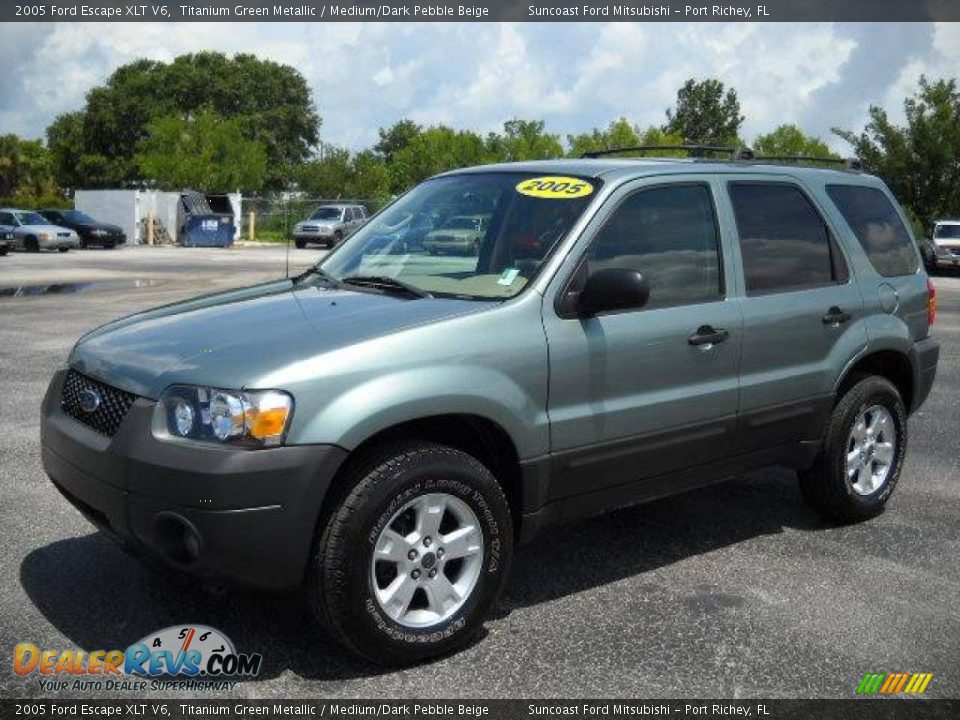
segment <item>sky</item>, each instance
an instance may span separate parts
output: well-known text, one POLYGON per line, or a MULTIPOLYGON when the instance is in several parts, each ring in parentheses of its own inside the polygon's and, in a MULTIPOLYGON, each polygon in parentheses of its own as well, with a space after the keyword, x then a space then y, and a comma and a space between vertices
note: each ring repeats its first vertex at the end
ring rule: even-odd
POLYGON ((678 87, 688 78, 716 77, 737 90, 746 119, 741 135, 748 141, 782 123, 796 123, 842 152, 846 143, 830 135, 830 127, 862 129, 871 103, 886 107, 893 118, 902 118, 902 104, 922 73, 935 77, 960 75, 960 23, 779 24, 585 23, 356 23, 238 23, 133 24, 53 23, 32 25, 0 23, 0 132, 39 138, 56 115, 82 107, 86 91, 103 82, 117 66, 143 57, 163 61, 194 51, 248 52, 296 67, 307 79, 322 117, 321 140, 356 149, 375 143, 378 129, 406 116, 423 125, 442 123, 485 133, 500 129, 504 121, 514 117, 545 120, 549 130, 563 136, 604 125, 621 116, 643 127, 663 123, 665 110, 673 105, 678 87))

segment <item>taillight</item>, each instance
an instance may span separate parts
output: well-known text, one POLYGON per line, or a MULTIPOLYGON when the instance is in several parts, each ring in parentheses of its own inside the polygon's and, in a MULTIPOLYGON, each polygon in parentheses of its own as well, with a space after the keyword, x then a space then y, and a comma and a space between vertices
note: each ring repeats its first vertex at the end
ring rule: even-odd
POLYGON ((934 324, 936 317, 937 305, 936 290, 931 280, 927 278, 928 302, 927 304, 928 308, 928 325, 931 326, 934 324))

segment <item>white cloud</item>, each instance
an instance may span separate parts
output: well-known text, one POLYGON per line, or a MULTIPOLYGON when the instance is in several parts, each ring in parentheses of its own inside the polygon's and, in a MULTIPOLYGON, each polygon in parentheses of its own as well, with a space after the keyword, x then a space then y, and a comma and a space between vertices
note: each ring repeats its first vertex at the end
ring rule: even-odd
POLYGON ((202 49, 252 53, 294 66, 307 78, 323 118, 323 141, 360 147, 375 141, 377 128, 407 116, 427 125, 440 122, 488 132, 513 116, 545 120, 554 133, 580 132, 622 116, 641 125, 661 124, 680 84, 688 77, 717 77, 738 91, 746 118, 744 135, 748 139, 783 122, 797 122, 827 140, 831 126, 859 127, 871 102, 898 108, 922 71, 934 76, 955 73, 960 64, 960 26, 910 24, 689 24, 669 23, 579 24, 552 23, 400 24, 108 24, 71 23, 56 25, 0 25, 0 130, 37 137, 57 114, 82 106, 86 91, 104 81, 118 65, 143 57, 163 61, 202 49))

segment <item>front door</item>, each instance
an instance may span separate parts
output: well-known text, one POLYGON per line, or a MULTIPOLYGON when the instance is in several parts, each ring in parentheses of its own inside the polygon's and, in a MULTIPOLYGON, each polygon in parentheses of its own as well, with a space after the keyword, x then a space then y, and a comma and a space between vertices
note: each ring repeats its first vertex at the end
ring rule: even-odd
POLYGON ((736 425, 741 318, 737 299, 727 297, 729 258, 725 258, 716 216, 715 187, 699 178, 686 178, 663 184, 633 183, 615 193, 600 212, 607 216, 592 235, 583 239, 574 251, 583 255, 562 291, 581 285, 592 271, 615 267, 637 269, 649 280, 649 303, 641 309, 589 317, 565 316, 549 297, 544 304, 544 321, 550 356, 549 410, 554 467, 551 500, 654 477, 723 458, 730 453, 736 425))

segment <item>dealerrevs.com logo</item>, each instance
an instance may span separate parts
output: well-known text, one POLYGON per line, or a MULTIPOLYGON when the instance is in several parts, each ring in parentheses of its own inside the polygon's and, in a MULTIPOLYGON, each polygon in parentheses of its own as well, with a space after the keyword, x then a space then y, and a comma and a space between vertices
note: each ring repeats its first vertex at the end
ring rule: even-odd
POLYGON ((249 679, 261 673, 262 655, 238 653, 228 637, 216 629, 199 625, 169 627, 147 636, 124 650, 43 650, 31 643, 19 643, 14 650, 13 670, 19 676, 37 676, 42 690, 100 691, 107 690, 231 690, 239 679, 249 679))

